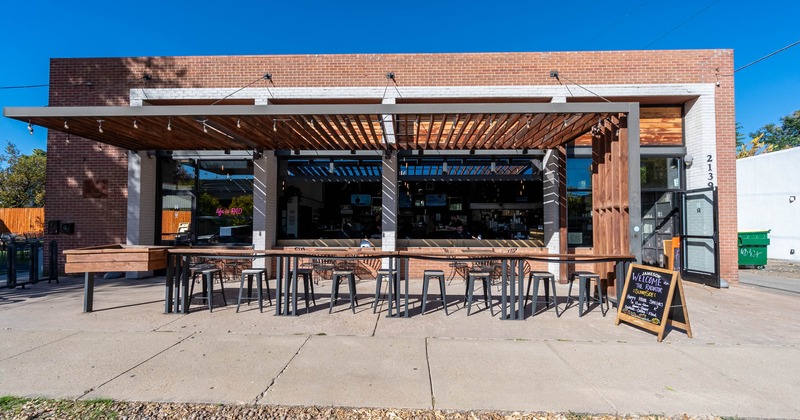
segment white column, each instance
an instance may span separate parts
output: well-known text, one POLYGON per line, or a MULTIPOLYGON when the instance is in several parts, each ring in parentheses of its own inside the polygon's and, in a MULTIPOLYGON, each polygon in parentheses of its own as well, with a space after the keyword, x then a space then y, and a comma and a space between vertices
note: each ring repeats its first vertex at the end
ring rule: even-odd
MULTIPOLYGON (((148 156, 146 152, 128 152, 128 178, 127 185, 128 189, 126 243, 130 245, 155 245, 155 218, 158 217, 156 205, 157 200, 156 193, 156 166, 157 159, 148 156)), ((126 272, 126 278, 140 278, 152 275, 152 271, 147 272, 126 272)))
MULTIPOLYGON (((277 204, 277 159, 272 152, 265 152, 261 159, 254 159, 254 184, 253 199, 254 203, 253 214, 253 244, 255 249, 259 250, 270 249, 276 244, 277 204)), ((253 267, 266 268, 269 276, 269 267, 262 258, 254 261, 253 267)))
MULTIPOLYGON (((560 219, 559 215, 560 211, 559 207, 560 203, 559 186, 559 153, 554 150, 547 150, 543 160, 543 195, 544 241, 549 253, 554 254, 560 253, 560 219)), ((548 263, 548 270, 558 278, 560 274, 560 263, 548 263)))

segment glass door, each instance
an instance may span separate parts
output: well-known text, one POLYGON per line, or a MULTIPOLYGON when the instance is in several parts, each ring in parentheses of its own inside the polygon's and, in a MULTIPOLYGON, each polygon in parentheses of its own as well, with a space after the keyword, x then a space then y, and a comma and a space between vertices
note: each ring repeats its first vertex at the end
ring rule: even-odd
POLYGON ((216 160, 210 159, 206 160, 198 159, 176 160, 166 158, 161 160, 159 169, 161 206, 159 226, 160 243, 164 245, 252 245, 253 190, 253 167, 252 160, 246 159, 216 160))
POLYGON ((719 288, 721 283, 719 272, 718 237, 717 193, 716 187, 686 191, 683 195, 682 202, 683 234, 681 238, 681 277, 686 280, 698 282, 719 288))
POLYGON ((196 164, 195 160, 177 161, 170 159, 162 159, 159 163, 159 174, 161 191, 160 230, 160 245, 190 245, 193 241, 193 216, 196 202, 194 194, 197 176, 196 164))

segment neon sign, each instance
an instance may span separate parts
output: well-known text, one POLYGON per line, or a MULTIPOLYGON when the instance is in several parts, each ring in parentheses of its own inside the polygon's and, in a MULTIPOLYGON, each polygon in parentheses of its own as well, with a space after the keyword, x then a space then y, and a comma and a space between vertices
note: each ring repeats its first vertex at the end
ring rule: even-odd
POLYGON ((217 208, 216 211, 217 216, 230 215, 239 215, 243 214, 243 208, 228 208, 230 209, 222 208, 217 208))

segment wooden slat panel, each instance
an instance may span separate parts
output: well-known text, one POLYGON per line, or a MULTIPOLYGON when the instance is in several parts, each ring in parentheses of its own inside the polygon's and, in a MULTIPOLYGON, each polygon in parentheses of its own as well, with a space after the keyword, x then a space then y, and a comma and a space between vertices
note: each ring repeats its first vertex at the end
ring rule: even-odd
POLYGON ((116 262, 122 263, 127 262, 137 262, 148 261, 150 258, 150 254, 146 252, 139 252, 109 253, 97 252, 99 253, 87 254, 66 254, 66 263, 73 263, 116 262))
MULTIPOLYGON (((682 111, 681 107, 644 107, 640 109, 640 144, 644 146, 665 146, 670 145, 679 146, 683 145, 683 124, 682 111)), ((577 146, 591 146, 591 134, 587 133, 577 138, 574 144, 577 146)))
POLYGON ((117 262, 110 264, 106 262, 84 263, 65 263, 65 273, 101 272, 143 271, 148 271, 166 268, 166 260, 161 261, 129 262, 117 262))
POLYGON ((13 233, 17 234, 30 233, 44 233, 44 208, 0 208, 0 233, 13 233))

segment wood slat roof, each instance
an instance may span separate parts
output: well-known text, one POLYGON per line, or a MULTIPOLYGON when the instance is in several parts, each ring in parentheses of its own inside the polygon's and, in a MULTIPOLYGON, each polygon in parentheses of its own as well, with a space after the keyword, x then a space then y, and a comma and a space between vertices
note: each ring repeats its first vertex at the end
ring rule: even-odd
POLYGON ((631 103, 571 103, 567 104, 515 103, 470 104, 433 104, 211 105, 118 107, 64 107, 4 108, 4 115, 31 124, 131 150, 466 150, 499 149, 551 149, 571 141, 588 131, 602 119, 628 111, 631 103))

